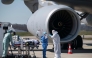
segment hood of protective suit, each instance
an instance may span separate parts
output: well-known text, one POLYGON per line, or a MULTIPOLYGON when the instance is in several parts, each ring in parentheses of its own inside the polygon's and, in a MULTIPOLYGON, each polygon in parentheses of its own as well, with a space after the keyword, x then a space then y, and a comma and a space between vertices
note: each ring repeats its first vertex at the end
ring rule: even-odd
POLYGON ((43 37, 44 35, 46 40, 47 37, 47 33, 45 32, 43 32, 43 37))
POLYGON ((52 30, 52 34, 57 34, 58 32, 54 30, 52 30))
POLYGON ((43 31, 43 35, 46 35, 48 33, 44 32, 43 31))
POLYGON ((8 33, 14 32, 11 30, 7 30, 7 34, 8 33))

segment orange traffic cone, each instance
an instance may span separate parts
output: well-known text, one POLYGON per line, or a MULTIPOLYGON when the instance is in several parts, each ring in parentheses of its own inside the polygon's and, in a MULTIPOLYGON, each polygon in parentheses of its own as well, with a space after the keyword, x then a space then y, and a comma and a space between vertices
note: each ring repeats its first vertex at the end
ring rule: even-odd
POLYGON ((68 53, 68 54, 72 54, 71 44, 69 44, 68 53))

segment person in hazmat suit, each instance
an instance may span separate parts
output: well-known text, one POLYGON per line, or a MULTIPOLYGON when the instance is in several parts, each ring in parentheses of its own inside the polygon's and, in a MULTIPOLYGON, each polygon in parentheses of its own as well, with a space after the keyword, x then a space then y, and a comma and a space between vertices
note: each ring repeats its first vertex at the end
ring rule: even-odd
POLYGON ((12 34, 10 34, 14 31, 10 30, 7 30, 7 32, 4 37, 3 40, 3 53, 2 58, 5 58, 7 56, 8 48, 10 41, 12 44, 13 47, 14 45, 12 41, 12 34))
POLYGON ((46 58, 46 52, 48 44, 48 40, 47 33, 45 32, 43 32, 43 36, 41 36, 41 40, 43 51, 43 58, 46 58))
POLYGON ((40 39, 42 35, 40 34, 42 34, 41 31, 42 30, 37 30, 36 35, 36 37, 40 39))
POLYGON ((59 36, 57 31, 53 30, 52 29, 52 34, 54 35, 50 35, 53 40, 54 48, 55 57, 53 58, 61 58, 61 51, 60 47, 61 49, 60 44, 60 36, 59 36))

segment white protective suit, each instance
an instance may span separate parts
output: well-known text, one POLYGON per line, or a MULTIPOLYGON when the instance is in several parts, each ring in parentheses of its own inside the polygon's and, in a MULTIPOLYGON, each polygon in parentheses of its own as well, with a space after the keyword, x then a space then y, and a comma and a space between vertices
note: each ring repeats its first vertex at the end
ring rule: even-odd
POLYGON ((41 36, 41 31, 39 30, 37 30, 36 34, 36 38, 37 36, 40 40, 41 36))
POLYGON ((50 37, 53 39, 54 49, 55 57, 53 58, 61 58, 61 51, 60 42, 60 38, 57 31, 53 30, 52 29, 52 34, 54 34, 50 37))

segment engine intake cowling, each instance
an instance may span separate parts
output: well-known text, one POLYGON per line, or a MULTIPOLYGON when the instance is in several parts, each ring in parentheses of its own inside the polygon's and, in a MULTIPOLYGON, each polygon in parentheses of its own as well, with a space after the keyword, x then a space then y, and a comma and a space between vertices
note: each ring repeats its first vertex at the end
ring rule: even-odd
MULTIPOLYGON (((80 27, 80 22, 79 18, 73 9, 71 9, 71 8, 64 5, 53 5, 51 6, 47 6, 43 7, 35 12, 30 18, 28 21, 27 26, 28 29, 30 33, 31 33, 36 36, 36 32, 37 30, 41 30, 41 32, 45 32, 44 31, 48 33, 48 34, 52 34, 52 32, 50 31, 54 30, 58 31, 59 37, 60 35, 61 43, 63 43, 68 42, 74 39, 77 35, 79 31, 80 27)), ((49 41, 51 40, 50 38, 49 41)))

